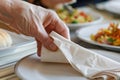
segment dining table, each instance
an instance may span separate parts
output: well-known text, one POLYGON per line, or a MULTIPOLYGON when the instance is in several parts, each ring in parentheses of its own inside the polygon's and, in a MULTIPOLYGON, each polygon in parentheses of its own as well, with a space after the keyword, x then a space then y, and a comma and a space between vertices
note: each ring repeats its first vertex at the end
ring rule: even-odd
MULTIPOLYGON (((106 51, 113 52, 117 54, 116 58, 117 56, 117 58, 120 57, 120 53, 119 55, 120 52, 118 51, 116 51, 104 48, 105 47, 102 47, 88 43, 78 38, 76 34, 76 30, 70 30, 70 36, 72 41, 79 45, 91 50, 101 52, 102 51, 106 51)), ((98 24, 98 25, 102 23, 104 23, 110 21, 119 21, 120 19, 120 17, 117 15, 116 15, 113 13, 108 12, 104 10, 100 10, 93 6, 83 6, 86 7, 97 13, 101 14, 103 17, 104 18, 102 22, 98 24)), ((0 77, 0 80, 21 80, 21 78, 15 73, 14 68, 15 66, 14 65, 12 66, 10 72, 11 70, 11 74, 4 76, 0 77)), ((8 26, 8 25, 3 24, 5 23, 0 22, 0 27, 8 30, 12 31, 8 26)), ((101 53, 104 54, 107 56, 109 56, 109 54, 101 53)), ((116 56, 110 56, 111 58, 116 56)))

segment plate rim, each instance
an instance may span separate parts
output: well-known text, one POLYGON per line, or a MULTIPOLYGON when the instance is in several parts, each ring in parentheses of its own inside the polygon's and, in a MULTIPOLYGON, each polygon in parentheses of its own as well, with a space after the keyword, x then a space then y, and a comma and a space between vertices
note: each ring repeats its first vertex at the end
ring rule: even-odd
POLYGON ((38 54, 34 53, 29 55, 24 57, 17 62, 14 67, 14 73, 21 79, 25 80, 24 77, 22 77, 20 73, 18 73, 17 69, 18 71, 18 67, 22 61, 28 57, 36 54, 36 55, 38 54))

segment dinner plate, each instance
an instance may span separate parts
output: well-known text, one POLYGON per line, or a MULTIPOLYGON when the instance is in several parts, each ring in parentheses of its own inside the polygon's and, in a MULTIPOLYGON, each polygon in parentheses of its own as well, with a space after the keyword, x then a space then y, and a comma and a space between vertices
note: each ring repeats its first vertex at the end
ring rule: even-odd
POLYGON ((12 54, 17 53, 23 51, 30 50, 28 49, 36 48, 36 43, 34 39, 34 38, 20 34, 17 34, 13 32, 5 30, 11 37, 12 38, 12 42, 13 42, 11 46, 9 47, 4 48, 0 48, 0 57, 6 56, 12 54))
POLYGON ((70 64, 60 63, 49 63, 41 62, 39 56, 38 58, 36 54, 35 54, 24 58, 17 63, 15 69, 16 74, 21 78, 23 79, 21 80, 88 80, 88 79, 84 77, 78 72, 71 67, 70 64))
POLYGON ((105 10, 109 12, 114 13, 120 15, 120 7, 119 3, 120 5, 120 0, 108 0, 110 1, 106 1, 101 3, 96 4, 96 8, 101 10, 105 10))
MULTIPOLYGON (((19 77, 23 80, 89 80, 81 75, 81 74, 71 67, 71 65, 66 63, 67 64, 63 63, 64 64, 60 63, 48 63, 42 62, 40 61, 40 57, 36 57, 38 56, 35 54, 28 56, 24 58, 17 63, 15 67, 15 71, 18 77, 19 77)), ((99 54, 103 55, 119 62, 120 62, 120 54, 118 53, 107 51, 100 50, 96 50, 92 49, 94 51, 98 53, 99 54)))
POLYGON ((118 51, 120 51, 120 46, 114 46, 105 44, 101 44, 92 40, 91 41, 90 35, 92 34, 96 34, 99 29, 103 28, 107 28, 108 27, 110 23, 105 23, 107 24, 102 24, 90 26, 80 29, 79 28, 76 32, 78 38, 82 40, 91 44, 96 45, 103 47, 107 49, 118 51))
POLYGON ((81 27, 84 27, 90 25, 96 24, 102 22, 103 18, 102 15, 101 15, 98 13, 97 13, 90 9, 86 7, 87 8, 78 8, 78 10, 83 11, 87 14, 91 16, 93 19, 93 21, 89 22, 82 23, 74 24, 67 24, 67 26, 71 29, 77 29, 81 27))
POLYGON ((106 10, 113 13, 118 14, 120 15, 120 1, 118 0, 114 0, 116 1, 110 1, 105 4, 105 10, 106 10))

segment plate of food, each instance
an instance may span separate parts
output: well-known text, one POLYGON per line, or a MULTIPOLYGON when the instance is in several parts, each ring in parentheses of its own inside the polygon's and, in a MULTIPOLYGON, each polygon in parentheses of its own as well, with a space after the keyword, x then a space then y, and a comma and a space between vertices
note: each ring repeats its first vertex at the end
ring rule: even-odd
POLYGON ((116 23, 111 22, 109 23, 98 25, 91 26, 80 29, 76 31, 77 37, 82 40, 91 44, 97 45, 103 47, 107 49, 118 51, 120 51, 120 24, 116 22, 116 23))
POLYGON ((79 9, 73 8, 73 10, 71 14, 65 9, 63 8, 59 8, 61 9, 57 9, 56 11, 58 15, 67 25, 70 29, 79 29, 77 28, 82 27, 94 24, 99 23, 103 20, 103 17, 99 14, 95 12, 88 8, 77 8, 79 9))

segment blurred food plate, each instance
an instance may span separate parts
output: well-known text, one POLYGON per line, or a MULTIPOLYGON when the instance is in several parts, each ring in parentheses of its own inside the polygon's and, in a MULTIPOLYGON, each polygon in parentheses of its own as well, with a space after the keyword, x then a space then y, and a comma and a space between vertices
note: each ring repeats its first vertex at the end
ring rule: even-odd
POLYGON ((105 34, 103 33, 107 33, 109 36, 109 33, 113 33, 111 34, 114 38, 116 34, 116 36, 116 37, 120 37, 120 36, 117 36, 118 35, 120 35, 120 34, 117 33, 120 32, 120 31, 119 27, 118 29, 114 28, 116 29, 111 28, 114 26, 108 27, 112 24, 108 23, 103 24, 95 25, 83 28, 76 31, 77 37, 82 40, 91 44, 96 45, 103 47, 107 49, 118 51, 120 51, 120 38, 118 38, 118 40, 113 39, 105 34), (98 40, 99 41, 94 41, 91 36, 94 34, 97 34, 95 33, 100 33, 95 37, 99 37, 98 40), (116 32, 112 32, 109 30, 112 30, 116 32), (104 34, 106 36, 100 36, 104 34), (111 43, 115 41, 116 41, 115 43, 111 43), (105 32, 100 32, 103 31, 105 32))
POLYGON ((63 9, 62 10, 58 10, 57 12, 59 16, 67 25, 70 29, 79 29, 77 28, 82 27, 95 24, 102 22, 103 18, 100 14, 95 12, 89 8, 85 7, 80 7, 82 8, 72 9, 74 10, 72 14, 69 14, 67 10, 63 9))

